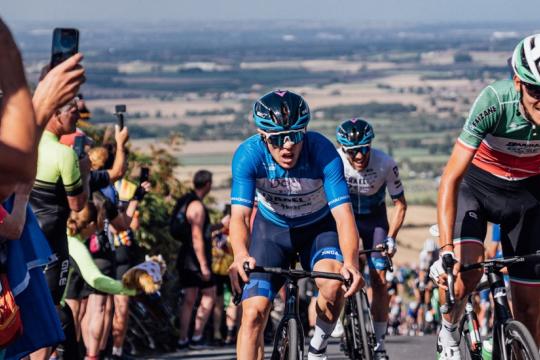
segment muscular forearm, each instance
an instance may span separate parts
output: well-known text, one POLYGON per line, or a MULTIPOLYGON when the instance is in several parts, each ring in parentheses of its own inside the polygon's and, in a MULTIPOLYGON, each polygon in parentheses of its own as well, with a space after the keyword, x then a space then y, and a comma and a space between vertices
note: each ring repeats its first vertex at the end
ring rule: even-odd
POLYGON ((201 230, 200 234, 192 234, 193 246, 196 257, 200 265, 201 269, 208 268, 208 263, 205 255, 204 246, 204 241, 202 236, 202 232, 201 230))
POLYGON ((390 223, 388 235, 389 236, 395 239, 397 236, 400 229, 403 224, 407 208, 406 202, 397 200, 395 204, 394 212, 390 223))
POLYGON ((344 263, 353 265, 358 268, 359 260, 358 252, 359 250, 359 238, 356 226, 353 221, 344 218, 344 220, 337 222, 337 230, 339 239, 339 243, 344 259, 344 263))
MULTIPOLYGON (((243 257, 249 255, 249 226, 247 222, 240 219, 231 219, 230 226, 230 235, 231 245, 233 252, 235 258, 243 257)), ((249 222, 249 218, 247 221, 249 222)))
POLYGON ((439 228, 439 245, 443 246, 447 244, 453 244, 453 227, 456 218, 457 204, 457 191, 459 179, 448 178, 443 176, 440 187, 438 197, 438 201, 437 216, 439 228))
POLYGON ((110 182, 113 183, 123 177, 124 173, 123 171, 124 167, 125 159, 126 155, 125 154, 125 149, 123 145, 117 144, 115 157, 114 162, 112 168, 108 172, 110 178, 110 182))

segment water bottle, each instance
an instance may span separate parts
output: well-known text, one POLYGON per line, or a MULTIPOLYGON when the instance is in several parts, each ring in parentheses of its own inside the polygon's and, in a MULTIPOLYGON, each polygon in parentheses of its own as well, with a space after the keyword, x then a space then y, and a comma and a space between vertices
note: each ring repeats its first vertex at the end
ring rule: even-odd
POLYGON ((493 343, 493 339, 491 338, 488 339, 483 341, 482 344, 482 359, 485 360, 491 360, 492 358, 493 343))

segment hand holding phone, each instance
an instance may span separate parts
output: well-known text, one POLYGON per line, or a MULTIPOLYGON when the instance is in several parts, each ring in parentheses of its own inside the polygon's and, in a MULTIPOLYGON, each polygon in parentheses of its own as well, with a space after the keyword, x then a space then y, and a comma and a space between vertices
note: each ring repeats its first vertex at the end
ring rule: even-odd
POLYGON ((74 55, 78 53, 79 45, 79 30, 72 28, 55 28, 53 32, 52 50, 50 66, 51 69, 65 60, 74 55))
POLYGON ((122 130, 124 126, 124 114, 126 111, 126 105, 124 104, 117 104, 119 105, 115 105, 115 115, 117 116, 118 124, 120 128, 120 130, 122 130))
POLYGON ((149 180, 149 168, 147 167, 141 167, 141 169, 139 181, 140 184, 149 180))
POLYGON ((80 159, 84 156, 85 136, 76 136, 74 140, 74 144, 73 148, 79 159, 80 159))

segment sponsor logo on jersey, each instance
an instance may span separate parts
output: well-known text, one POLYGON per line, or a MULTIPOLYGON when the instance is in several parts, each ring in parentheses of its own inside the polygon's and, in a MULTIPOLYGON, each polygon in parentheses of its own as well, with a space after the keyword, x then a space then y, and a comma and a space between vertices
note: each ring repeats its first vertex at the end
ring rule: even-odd
POLYGON ((482 112, 477 115, 471 123, 469 127, 472 128, 476 128, 480 123, 483 120, 488 116, 496 112, 497 108, 497 107, 493 105, 489 107, 482 112))

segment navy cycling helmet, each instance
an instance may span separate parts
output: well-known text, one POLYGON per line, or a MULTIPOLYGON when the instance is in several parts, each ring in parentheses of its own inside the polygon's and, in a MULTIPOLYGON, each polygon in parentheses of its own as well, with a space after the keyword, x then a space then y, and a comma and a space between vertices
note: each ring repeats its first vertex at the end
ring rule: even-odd
POLYGON ((255 124, 258 128, 266 132, 276 132, 292 130, 298 130, 306 128, 310 120, 310 111, 308 105, 300 95, 286 90, 276 90, 265 95, 255 102, 253 109, 253 116, 255 124))
POLYGON ((337 140, 342 146, 349 147, 365 145, 370 144, 372 140, 375 136, 372 126, 366 121, 362 119, 353 118, 344 121, 337 127, 336 132, 336 136, 337 140))

